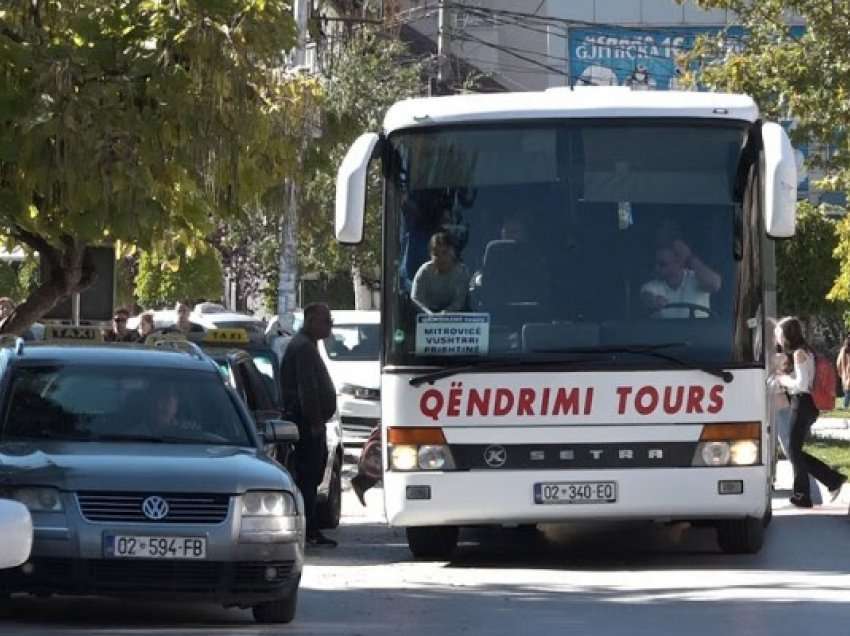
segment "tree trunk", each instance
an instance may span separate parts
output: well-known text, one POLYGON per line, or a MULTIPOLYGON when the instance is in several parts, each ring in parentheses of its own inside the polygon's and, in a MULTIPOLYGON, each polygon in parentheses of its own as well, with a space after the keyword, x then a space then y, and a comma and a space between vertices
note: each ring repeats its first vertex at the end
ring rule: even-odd
POLYGON ((63 249, 58 249, 37 236, 20 229, 12 235, 39 252, 39 256, 43 263, 42 270, 48 272, 47 278, 0 326, 0 333, 22 335, 38 320, 48 312, 62 299, 73 293, 81 291, 92 284, 95 276, 93 264, 85 255, 85 246, 79 244, 67 236, 62 237, 63 249))

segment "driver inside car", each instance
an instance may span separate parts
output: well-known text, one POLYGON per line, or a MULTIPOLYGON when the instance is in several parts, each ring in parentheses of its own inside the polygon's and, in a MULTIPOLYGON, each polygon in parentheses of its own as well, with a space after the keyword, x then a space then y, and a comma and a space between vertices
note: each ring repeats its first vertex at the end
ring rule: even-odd
POLYGON ((710 295, 719 291, 721 284, 721 277, 704 263, 682 239, 675 239, 663 243, 656 249, 655 264, 656 278, 645 283, 641 289, 641 298, 653 317, 667 319, 671 318, 708 317, 710 308, 710 295), (700 306, 706 310, 700 311, 700 306))

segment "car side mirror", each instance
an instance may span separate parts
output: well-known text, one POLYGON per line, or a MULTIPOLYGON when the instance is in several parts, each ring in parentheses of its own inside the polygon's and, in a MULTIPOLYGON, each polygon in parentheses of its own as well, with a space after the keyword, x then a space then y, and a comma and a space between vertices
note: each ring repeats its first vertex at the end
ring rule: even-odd
POLYGON ((282 443, 297 443, 300 437, 297 426, 291 421, 277 420, 266 420, 263 424, 263 428, 262 435, 265 443, 269 444, 282 443))
POLYGON ((29 559, 33 540, 33 528, 31 516, 27 507, 21 503, 13 500, 0 499, 0 534, 3 538, 2 550, 0 548, 0 569, 13 568, 21 565, 29 559))

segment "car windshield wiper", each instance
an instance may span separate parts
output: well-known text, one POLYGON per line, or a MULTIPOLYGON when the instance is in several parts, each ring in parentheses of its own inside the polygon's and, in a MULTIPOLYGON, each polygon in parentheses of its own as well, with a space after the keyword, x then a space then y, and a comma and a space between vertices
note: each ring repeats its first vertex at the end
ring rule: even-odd
MULTIPOLYGON (((575 347, 535 350, 534 353, 563 355, 567 354, 578 355, 591 354, 600 355, 624 353, 652 356, 675 364, 683 368, 699 370, 719 378, 728 383, 733 380, 733 374, 723 369, 705 365, 699 365, 661 351, 665 349, 689 346, 685 341, 644 345, 610 345, 575 347)), ((506 370, 520 366, 557 366, 580 361, 574 358, 566 359, 534 360, 516 359, 481 360, 480 362, 439 369, 410 379, 408 384, 415 386, 460 374, 484 370, 506 370)))
POLYGON ((593 347, 583 347, 541 350, 542 353, 570 353, 574 354, 585 353, 615 354, 624 353, 650 356, 673 363, 685 369, 697 369, 715 377, 722 379, 725 383, 730 383, 734 378, 732 373, 720 367, 698 363, 661 351, 665 349, 686 347, 690 344, 686 342, 670 342, 657 344, 639 345, 605 345, 593 347))
POLYGON ((102 434, 89 437, 84 441, 111 442, 133 442, 156 443, 176 443, 199 444, 207 444, 208 442, 192 438, 188 438, 175 436, 159 436, 155 435, 133 434, 122 435, 118 434, 102 434))

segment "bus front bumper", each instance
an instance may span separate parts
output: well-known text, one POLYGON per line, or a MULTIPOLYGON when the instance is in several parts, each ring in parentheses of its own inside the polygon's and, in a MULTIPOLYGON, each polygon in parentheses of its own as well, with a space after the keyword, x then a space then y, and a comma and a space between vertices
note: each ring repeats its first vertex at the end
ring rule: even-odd
POLYGON ((425 526, 548 523, 601 520, 642 520, 665 521, 763 517, 770 500, 769 476, 766 466, 655 469, 642 471, 607 470, 543 471, 479 471, 432 473, 426 472, 387 472, 384 476, 386 513, 390 525, 402 527, 425 526), (544 504, 535 502, 535 490, 542 484, 566 483, 616 482, 616 501, 605 503, 544 504), (721 494, 721 482, 741 482, 741 494, 721 494))

